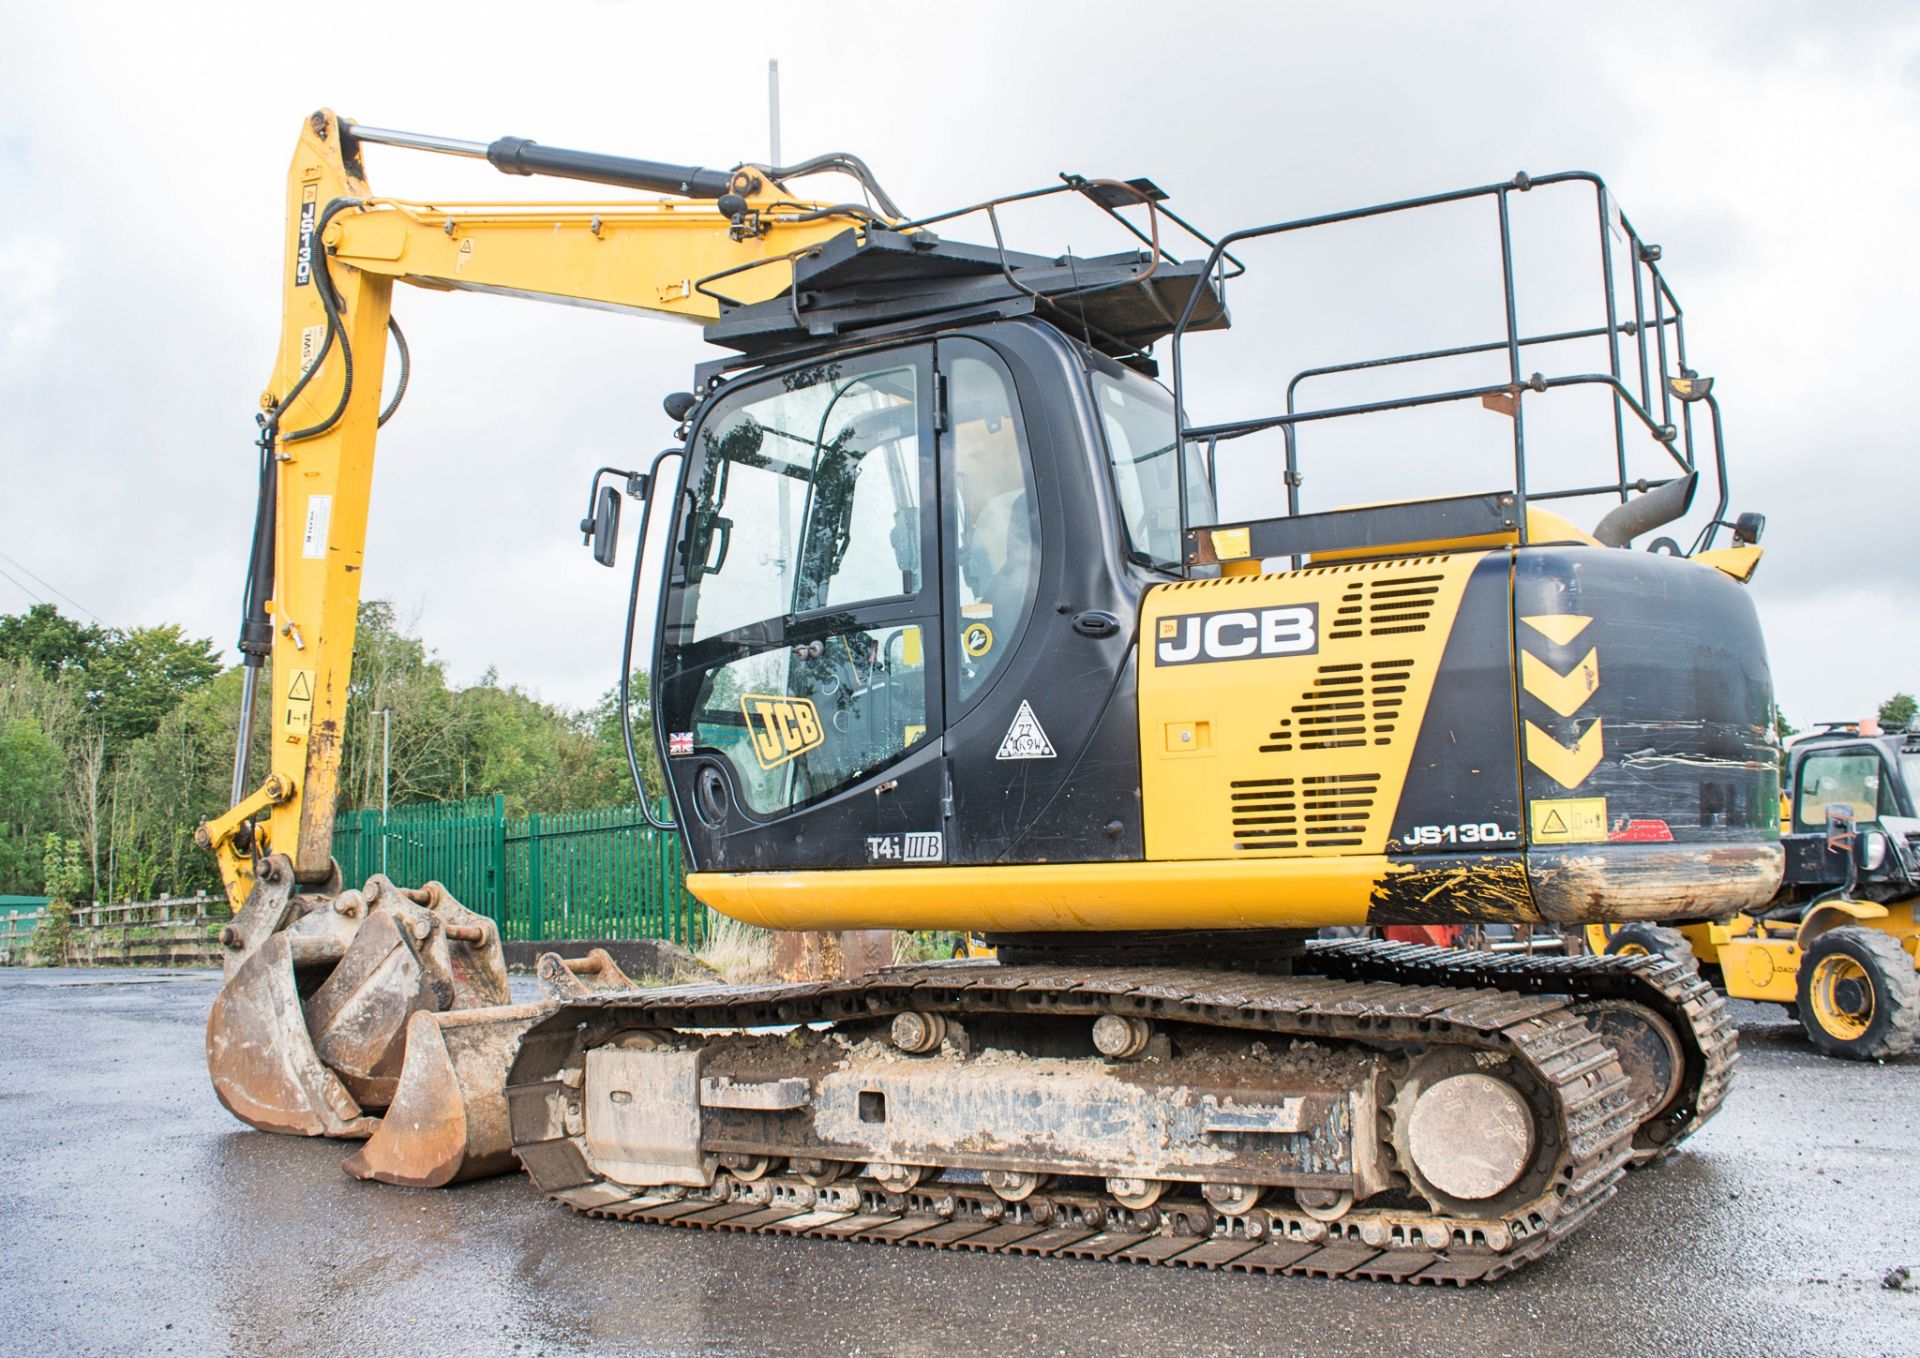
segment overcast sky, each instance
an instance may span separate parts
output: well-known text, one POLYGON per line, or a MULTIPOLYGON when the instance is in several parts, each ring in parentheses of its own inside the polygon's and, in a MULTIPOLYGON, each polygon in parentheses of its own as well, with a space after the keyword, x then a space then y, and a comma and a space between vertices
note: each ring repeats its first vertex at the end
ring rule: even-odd
MULTIPOLYGON (((1920 288, 1920 12, 1901 5, 1243 5, 672 6, 628 3, 116 6, 0 0, 0 572, 0 612, 69 598, 112 626, 178 621, 228 647, 234 636, 253 491, 253 417, 278 335, 284 175, 302 117, 324 104, 362 122, 486 141, 500 135, 719 167, 767 157, 766 60, 781 60, 786 157, 843 149, 863 155, 903 206, 921 213, 1051 181, 1058 171, 1155 178, 1187 217, 1215 231, 1566 167, 1605 174, 1688 308, 1690 358, 1720 383, 1737 510, 1766 512, 1768 556, 1754 584, 1784 709, 1794 722, 1861 715, 1896 689, 1920 690, 1915 547, 1920 288)), ((463 682, 489 667, 557 702, 587 704, 616 678, 625 575, 594 567, 573 530, 592 468, 646 458, 671 437, 658 403, 708 351, 692 327, 498 299, 397 290, 415 361, 408 404, 381 440, 365 587, 410 615, 463 682)), ((1416 236, 1362 232, 1296 254, 1251 254, 1232 336, 1195 347, 1190 404, 1201 419, 1261 413, 1300 365, 1486 338, 1499 317, 1484 221, 1461 213, 1416 236)), ((1459 436, 1395 430, 1326 448, 1377 497, 1484 489, 1472 459, 1434 456, 1459 436)), ((480 164, 377 149, 368 156, 373 189, 396 197, 487 198, 530 193, 480 164)), ((1573 316, 1582 256, 1551 243, 1523 247, 1523 328, 1573 316)), ((1037 248, 1108 248, 1107 237, 1069 221, 1037 248)), ((1241 468, 1225 485, 1257 512, 1272 483, 1241 468)))

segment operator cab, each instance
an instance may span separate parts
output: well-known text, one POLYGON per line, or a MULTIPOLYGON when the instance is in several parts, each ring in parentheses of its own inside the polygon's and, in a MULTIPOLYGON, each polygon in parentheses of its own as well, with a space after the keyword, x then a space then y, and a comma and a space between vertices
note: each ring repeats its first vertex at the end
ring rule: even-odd
MULTIPOLYGON (((1179 576, 1182 539, 1172 400, 1159 384, 1037 322, 1018 320, 942 333, 935 339, 759 372, 724 385, 694 413, 655 669, 662 740, 695 863, 703 870, 829 866, 1139 858, 1142 849, 1131 632, 1145 588, 1179 576), (1109 776, 1069 781, 1076 764, 1097 758, 1109 776), (966 815, 969 802, 1018 810, 966 815)), ((1211 518, 1211 493, 1196 450, 1188 449, 1188 512, 1211 518)))

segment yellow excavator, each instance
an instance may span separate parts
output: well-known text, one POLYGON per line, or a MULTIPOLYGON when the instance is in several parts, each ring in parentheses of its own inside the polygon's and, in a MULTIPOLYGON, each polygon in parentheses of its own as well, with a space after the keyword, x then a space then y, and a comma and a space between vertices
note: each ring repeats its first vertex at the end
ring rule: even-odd
POLYGON ((1758 516, 1730 520, 1718 401, 1687 360, 1683 314, 1648 245, 1593 174, 1538 175, 1210 237, 1178 216, 1152 181, 1080 178, 926 217, 904 213, 855 156, 714 171, 501 139, 485 145, 379 129, 318 112, 304 126, 290 172, 281 347, 261 415, 259 500, 241 640, 249 691, 270 658, 271 768, 255 783, 241 732, 231 811, 202 827, 236 906, 206 1050, 224 1104, 262 1130, 367 1139, 347 1167, 368 1178, 431 1185, 522 1166, 542 1193, 583 1212, 650 1223, 1240 1270, 1460 1284, 1498 1277, 1555 1247, 1612 1193, 1625 1167, 1664 1156, 1720 1106, 1736 1054, 1723 1002, 1693 971, 1658 957, 1524 957, 1314 935, 1329 926, 1709 918, 1766 902, 1782 874, 1770 677, 1746 582, 1760 554, 1758 516), (722 352, 665 402, 675 441, 645 467, 596 471, 581 532, 600 563, 614 565, 623 502, 641 504, 621 672, 629 676, 642 584, 654 572, 651 723, 694 893, 718 911, 768 929, 941 929, 978 941, 969 956, 813 983, 633 989, 605 957, 541 962, 548 999, 509 1005, 498 928, 433 885, 343 887, 329 847, 377 430, 399 401, 382 394, 395 281, 686 317, 722 352), (1501 267, 1505 329, 1484 343, 1333 364, 1296 375, 1281 411, 1210 425, 1189 418, 1189 341, 1228 328, 1227 293, 1257 248, 1342 224, 1449 205, 1483 208, 1501 267), (1510 473, 1447 497, 1310 510, 1301 501, 1313 429, 1446 404, 1481 407, 1511 443, 1510 473), (1536 334, 1519 328, 1511 204, 1545 193, 1589 195, 1598 210, 1603 316, 1584 330, 1536 334), (484 159, 506 173, 580 179, 621 192, 591 202, 426 204, 375 195, 359 160, 369 143, 484 159), (1614 445, 1603 472, 1552 484, 1528 460, 1527 410, 1574 389, 1601 393, 1614 445), (1005 243, 1009 206, 1049 195, 1079 202, 1130 241, 1110 255, 1028 254, 1005 243), (1343 404, 1301 405, 1309 379, 1429 373, 1461 359, 1491 366, 1486 380, 1343 404), (1286 502, 1268 518, 1222 503, 1218 466, 1232 459, 1286 502), (1686 515, 1703 483, 1719 494, 1696 538, 1631 545, 1686 515), (802 199, 788 184, 832 173, 855 186, 844 198, 802 199), (1529 370, 1573 345, 1601 362, 1558 375, 1529 370), (1549 506, 1599 498, 1610 507, 1585 529, 1549 506), (1654 821, 1666 837, 1621 837, 1619 826, 1654 821), (948 238, 967 219, 991 241, 948 238))

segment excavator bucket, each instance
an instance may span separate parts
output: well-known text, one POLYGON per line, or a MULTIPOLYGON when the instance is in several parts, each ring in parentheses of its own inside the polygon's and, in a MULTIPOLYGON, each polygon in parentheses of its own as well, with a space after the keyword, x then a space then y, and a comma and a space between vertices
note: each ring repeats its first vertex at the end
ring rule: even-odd
POLYGON ((384 1116, 366 1144, 342 1163, 354 1177, 413 1187, 433 1187, 508 1172, 514 1168, 505 1095, 506 1076, 527 1030, 554 1012, 560 1001, 598 993, 626 992, 635 988, 607 952, 596 947, 583 958, 568 959, 549 951, 538 960, 537 970, 547 1001, 440 1013, 416 1012, 409 1021, 398 1088, 384 1116))
POLYGON ((416 1012, 409 1021, 405 1043, 405 1059, 391 1104, 365 1144, 342 1163, 353 1177, 412 1187, 435 1187, 511 1171, 515 1166, 508 1126, 504 1083, 525 1031, 555 1011, 556 1003, 543 1002, 444 1013, 416 1012))
POLYGON ((504 1091, 506 1075, 525 1032, 564 999, 633 986, 602 948, 576 960, 545 953, 537 964, 548 1002, 512 1005, 496 927, 464 907, 437 883, 407 891, 376 874, 361 890, 298 894, 289 862, 277 855, 261 863, 252 893, 223 935, 228 977, 211 1010, 207 1033, 208 1064, 217 1095, 238 1118, 263 1131, 368 1140, 343 1166, 354 1176, 408 1186, 434 1187, 513 1170, 504 1091))
POLYGON ((226 980, 209 1015, 206 1043, 209 1070, 219 1099, 238 1118, 261 1130, 292 1134, 361 1138, 371 1135, 400 1086, 410 1019, 420 1016, 507 1005, 509 995, 496 929, 486 918, 467 910, 437 883, 409 892, 376 875, 360 890, 299 894, 286 857, 276 855, 261 862, 252 893, 220 937, 226 952, 226 980))
POLYGON ((283 933, 268 940, 232 974, 213 1003, 206 1039, 208 1065, 217 1097, 232 1114, 259 1130, 307 1136, 365 1137, 374 1125, 338 1075, 321 1061, 307 1031, 296 978, 294 939, 283 933))

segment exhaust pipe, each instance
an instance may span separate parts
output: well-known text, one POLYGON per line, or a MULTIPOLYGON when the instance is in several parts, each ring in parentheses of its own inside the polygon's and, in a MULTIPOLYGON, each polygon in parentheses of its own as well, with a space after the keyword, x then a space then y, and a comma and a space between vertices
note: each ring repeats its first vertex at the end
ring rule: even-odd
POLYGON ((1675 521, 1687 513, 1697 486, 1698 474, 1697 470, 1679 477, 1622 504, 1607 513, 1594 528, 1594 537, 1608 547, 1627 547, 1635 537, 1675 521))

